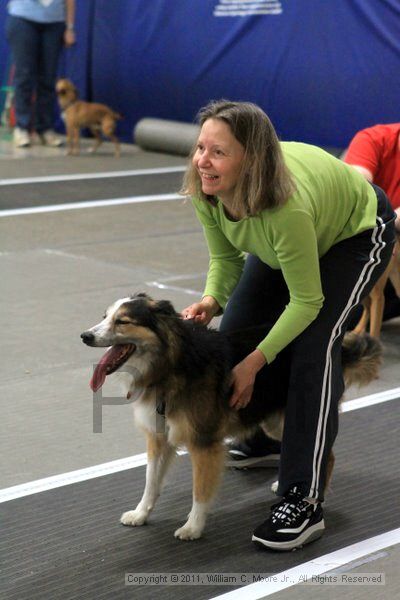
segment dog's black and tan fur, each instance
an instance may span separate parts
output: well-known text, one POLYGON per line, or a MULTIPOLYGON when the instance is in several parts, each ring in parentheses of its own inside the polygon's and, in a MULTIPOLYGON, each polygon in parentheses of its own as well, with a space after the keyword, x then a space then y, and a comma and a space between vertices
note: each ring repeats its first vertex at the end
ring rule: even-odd
MULTIPOLYGON (((284 350, 272 364, 264 367, 257 377, 252 400, 246 408, 236 411, 230 408, 231 368, 246 356, 266 334, 267 329, 262 327, 229 334, 223 334, 190 321, 183 320, 168 301, 155 301, 145 294, 138 294, 118 301, 111 306, 100 323, 82 334, 83 341, 90 346, 113 346, 98 365, 91 383, 95 391, 101 386, 107 374, 118 370, 124 380, 125 392, 133 401, 135 420, 146 432, 148 461, 144 494, 136 509, 124 513, 121 518, 122 524, 136 526, 145 523, 161 491, 162 481, 177 447, 186 447, 191 457, 193 472, 193 505, 187 521, 174 535, 181 539, 195 539, 201 536, 210 504, 215 494, 223 470, 225 455, 224 440, 227 436, 246 437, 259 423, 273 437, 281 439, 287 386, 287 357, 284 350), (159 432, 157 413, 161 403, 165 409, 165 427, 159 432)), ((366 384, 377 376, 381 352, 379 343, 365 335, 347 334, 343 346, 343 359, 345 379, 366 384)), ((334 461, 332 454, 330 462, 330 472, 334 461)))

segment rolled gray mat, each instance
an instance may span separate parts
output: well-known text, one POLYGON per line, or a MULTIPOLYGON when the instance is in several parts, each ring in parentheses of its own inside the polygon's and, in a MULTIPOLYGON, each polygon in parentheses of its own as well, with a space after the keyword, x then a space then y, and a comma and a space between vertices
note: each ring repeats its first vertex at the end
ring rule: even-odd
POLYGON ((136 125, 134 129, 133 136, 134 142, 143 149, 148 150, 180 155, 184 156, 188 156, 199 134, 199 127, 193 124, 176 121, 152 118, 142 118, 136 125))

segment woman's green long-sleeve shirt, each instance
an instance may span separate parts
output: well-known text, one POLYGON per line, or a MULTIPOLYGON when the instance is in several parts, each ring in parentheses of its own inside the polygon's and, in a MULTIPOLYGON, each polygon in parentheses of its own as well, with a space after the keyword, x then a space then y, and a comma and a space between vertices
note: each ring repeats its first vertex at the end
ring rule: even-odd
POLYGON ((204 295, 211 295, 224 308, 242 273, 246 253, 253 254, 272 268, 281 270, 290 294, 290 301, 267 336, 258 346, 268 363, 316 318, 324 302, 321 285, 319 260, 334 244, 376 226, 377 200, 374 190, 357 171, 317 147, 295 142, 282 142, 281 146, 286 164, 295 180, 297 190, 282 207, 263 210, 259 215, 234 221, 227 218, 221 202, 217 201, 216 207, 197 199, 192 199, 197 216, 202 224, 209 249, 210 263, 204 295))

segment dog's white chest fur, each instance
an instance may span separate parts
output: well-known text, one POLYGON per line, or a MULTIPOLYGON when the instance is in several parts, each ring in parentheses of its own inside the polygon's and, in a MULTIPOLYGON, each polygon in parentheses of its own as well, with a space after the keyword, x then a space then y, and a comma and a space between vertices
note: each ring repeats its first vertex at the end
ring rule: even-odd
POLYGON ((157 391, 156 387, 152 388, 140 388, 135 382, 134 374, 126 372, 117 372, 117 376, 123 390, 125 397, 129 394, 133 405, 134 419, 136 424, 143 429, 157 434, 159 427, 159 416, 156 410, 157 404, 157 391))
POLYGON ((137 425, 144 429, 153 433, 158 433, 159 425, 159 421, 160 417, 156 411, 156 397, 154 393, 154 398, 150 399, 147 397, 145 402, 141 399, 133 403, 134 419, 137 425))

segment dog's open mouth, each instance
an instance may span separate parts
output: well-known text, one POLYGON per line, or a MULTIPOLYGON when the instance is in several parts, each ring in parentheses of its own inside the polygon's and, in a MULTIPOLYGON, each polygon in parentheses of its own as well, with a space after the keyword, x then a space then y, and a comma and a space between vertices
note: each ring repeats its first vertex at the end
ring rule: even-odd
POLYGON ((136 349, 136 344, 124 344, 122 345, 116 345, 111 347, 104 355, 96 366, 90 384, 91 389, 95 392, 103 385, 107 375, 111 374, 123 365, 134 352, 136 349))

